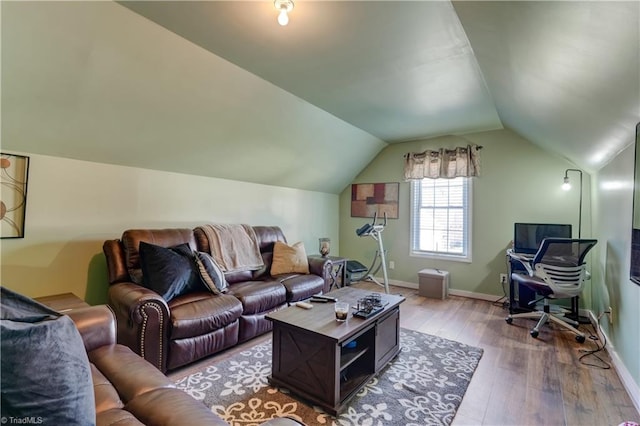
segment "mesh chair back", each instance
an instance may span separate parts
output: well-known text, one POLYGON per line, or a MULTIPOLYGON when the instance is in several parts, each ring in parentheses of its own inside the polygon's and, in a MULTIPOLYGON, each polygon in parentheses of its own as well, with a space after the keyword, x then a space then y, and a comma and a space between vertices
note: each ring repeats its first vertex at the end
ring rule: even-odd
POLYGON ((534 258, 533 263, 534 274, 545 282, 553 291, 555 297, 561 298, 579 295, 584 284, 586 273, 585 256, 596 244, 598 240, 588 239, 549 238, 544 240, 534 258))
POLYGON ((581 293, 585 280, 585 264, 574 266, 559 266, 549 265, 542 263, 535 264, 535 276, 541 279, 553 290, 552 298, 568 298, 576 296, 581 293))
POLYGON ((538 263, 542 263, 560 266, 577 266, 583 263, 586 255, 596 244, 598 240, 590 239, 551 238, 548 238, 543 240, 532 262, 534 266, 538 263))

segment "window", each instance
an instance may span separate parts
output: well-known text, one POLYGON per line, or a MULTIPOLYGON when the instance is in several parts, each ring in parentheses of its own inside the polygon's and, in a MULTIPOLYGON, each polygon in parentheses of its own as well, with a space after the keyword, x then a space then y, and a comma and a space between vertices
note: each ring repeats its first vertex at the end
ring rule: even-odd
POLYGON ((471 261, 471 232, 470 228, 471 206, 471 178, 458 177, 453 179, 425 179, 412 181, 411 188, 412 193, 411 244, 411 255, 437 257, 453 260, 471 261))

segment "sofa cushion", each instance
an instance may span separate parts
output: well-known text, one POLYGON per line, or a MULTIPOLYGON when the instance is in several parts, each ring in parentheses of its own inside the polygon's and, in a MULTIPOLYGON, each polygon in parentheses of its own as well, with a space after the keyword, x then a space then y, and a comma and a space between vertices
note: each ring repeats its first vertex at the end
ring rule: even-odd
POLYGON ((172 332, 171 336, 171 340, 200 336, 222 328, 236 321, 242 315, 242 305, 238 299, 234 296, 225 294, 213 295, 209 293, 200 292, 190 294, 176 298, 169 303, 171 315, 172 332))
POLYGON ((47 424, 64 425, 88 425, 95 424, 95 403, 90 366, 81 337, 72 320, 24 296, 2 287, 0 301, 1 306, 0 313, 1 388, 2 394, 1 415, 3 420, 11 417, 18 418, 45 419, 47 424))
POLYGON ((303 300, 317 294, 322 293, 325 283, 322 277, 315 275, 286 274, 278 276, 277 278, 286 289, 288 302, 294 302, 303 300))
POLYGON ((227 292, 228 284, 225 278, 223 271, 210 254, 203 252, 195 252, 195 259, 200 277, 205 285, 212 293, 217 294, 227 292))
POLYGON ((96 418, 96 426, 144 426, 133 414, 123 409, 114 409, 116 408, 99 413, 96 418))
POLYGON ((230 287, 234 284, 240 282, 248 281, 253 279, 253 271, 241 271, 239 272, 225 273, 225 277, 227 282, 230 286, 230 287))
POLYGON ((295 273, 308 274, 309 270, 308 261, 304 245, 301 241, 290 246, 280 241, 276 241, 274 245, 273 260, 271 267, 271 275, 275 276, 280 274, 295 273))
POLYGON ((273 252, 262 252, 262 256, 264 264, 262 268, 252 271, 252 279, 261 279, 265 277, 269 277, 270 276, 272 261, 273 263, 273 252))
POLYGON ((144 359, 125 346, 117 344, 115 345, 103 346, 88 353, 89 359, 104 376, 117 390, 120 396, 125 404, 136 396, 157 388, 174 387, 174 384, 163 374, 155 368, 151 368, 151 365, 144 359))
POLYGON ((271 311, 275 308, 279 307, 286 303, 286 290, 284 286, 276 281, 247 281, 231 285, 228 292, 239 299, 243 307, 243 315, 253 315, 271 311))
POLYGON ((268 252, 273 252, 273 244, 277 241, 288 243, 281 228, 277 226, 253 226, 257 238, 261 253, 268 252))
POLYGON ((139 247, 143 279, 143 285, 159 294, 167 303, 178 296, 203 289, 203 285, 189 245, 185 243, 173 247, 167 248, 142 241, 139 247))
POLYGON ((145 424, 150 425, 224 425, 229 425, 219 417, 212 413, 210 409, 203 403, 196 400, 185 392, 178 389, 157 389, 138 396, 127 404, 125 408, 133 414, 145 424))
POLYGON ((192 229, 185 228, 173 228, 171 229, 134 229, 126 230, 123 234, 121 240, 125 258, 125 265, 132 281, 135 283, 142 285, 142 275, 139 252, 139 246, 142 241, 152 243, 159 246, 166 247, 173 247, 187 242, 194 251, 196 245, 192 229))
POLYGON ((109 380, 96 368, 94 364, 91 364, 92 379, 94 391, 96 412, 98 414, 109 410, 118 409, 122 409, 124 405, 117 391, 109 380))
POLYGON ((232 323, 222 328, 203 335, 188 338, 178 339, 172 339, 168 341, 169 349, 166 366, 168 370, 173 370, 197 360, 219 352, 230 347, 235 346, 238 342, 240 330, 240 318, 232 323))

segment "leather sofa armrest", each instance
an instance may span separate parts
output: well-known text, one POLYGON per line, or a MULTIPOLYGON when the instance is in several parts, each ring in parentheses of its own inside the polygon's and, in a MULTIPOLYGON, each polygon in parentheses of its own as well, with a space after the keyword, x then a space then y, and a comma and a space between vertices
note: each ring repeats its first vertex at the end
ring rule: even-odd
POLYGON ((331 284, 331 273, 332 265, 331 261, 327 258, 322 258, 317 256, 315 257, 308 257, 309 269, 309 273, 317 275, 323 278, 324 282, 323 293, 329 292, 331 284))
POLYGON ((128 271, 125 262, 126 257, 124 248, 121 240, 108 240, 103 243, 103 251, 106 257, 109 283, 112 284, 119 282, 125 282, 130 280, 128 271))
POLYGON ((166 362, 168 343, 168 330, 170 323, 170 313, 169 308, 164 299, 158 294, 149 289, 131 282, 123 282, 109 286, 109 303, 115 312, 117 320, 117 339, 118 343, 126 345, 161 371, 166 373, 166 362))
POLYGON ((89 307, 74 309, 66 313, 74 322, 81 335, 86 351, 89 352, 101 346, 112 345, 116 343, 116 321, 115 314, 108 305, 98 305, 89 307))

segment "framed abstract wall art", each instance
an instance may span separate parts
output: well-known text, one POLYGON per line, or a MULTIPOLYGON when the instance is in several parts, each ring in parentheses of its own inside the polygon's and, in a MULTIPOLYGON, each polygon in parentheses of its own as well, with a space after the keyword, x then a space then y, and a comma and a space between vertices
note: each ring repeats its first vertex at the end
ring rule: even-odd
POLYGON ((1 221, 0 238, 24 238, 26 205, 27 195, 27 188, 29 161, 29 157, 2 153, 0 156, 0 183, 1 187, 0 196, 0 217, 1 221))
POLYGON ((399 183, 374 183, 352 184, 351 205, 351 217, 373 218, 375 213, 379 218, 383 218, 385 213, 388 219, 398 219, 399 183))

